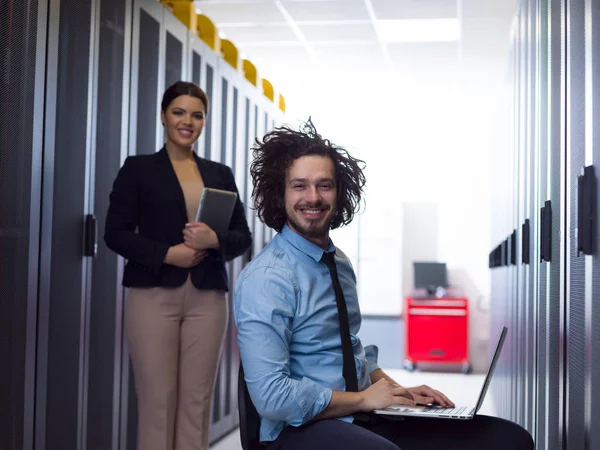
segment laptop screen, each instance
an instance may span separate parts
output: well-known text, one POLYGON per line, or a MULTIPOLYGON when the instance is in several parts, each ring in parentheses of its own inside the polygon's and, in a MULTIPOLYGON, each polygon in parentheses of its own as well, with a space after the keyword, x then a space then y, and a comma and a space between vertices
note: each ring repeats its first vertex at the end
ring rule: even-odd
POLYGON ((475 412, 476 414, 481 407, 488 388, 490 384, 493 373, 501 352, 507 333, 507 327, 503 327, 500 334, 494 353, 493 357, 490 364, 477 404, 475 408, 475 412))

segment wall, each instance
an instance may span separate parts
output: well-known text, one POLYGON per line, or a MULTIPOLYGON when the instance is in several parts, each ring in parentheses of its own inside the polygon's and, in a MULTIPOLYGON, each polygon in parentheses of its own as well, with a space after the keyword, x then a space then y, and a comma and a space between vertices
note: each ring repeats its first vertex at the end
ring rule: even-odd
POLYGON ((347 230, 335 231, 332 236, 337 244, 352 257, 359 281, 362 314, 400 316, 403 297, 411 288, 412 257, 430 257, 448 263, 450 282, 462 286, 471 301, 471 346, 474 370, 484 369, 487 363, 488 314, 490 294, 490 280, 486 262, 490 239, 491 207, 491 157, 494 146, 499 77, 480 79, 478 73, 464 73, 446 78, 442 76, 424 81, 394 72, 372 74, 359 72, 355 74, 299 74, 278 82, 286 92, 289 106, 288 117, 294 118, 293 127, 310 115, 319 132, 367 162, 364 210, 347 230), (430 219, 423 219, 411 205, 429 205, 437 211, 436 227, 432 229, 430 219))

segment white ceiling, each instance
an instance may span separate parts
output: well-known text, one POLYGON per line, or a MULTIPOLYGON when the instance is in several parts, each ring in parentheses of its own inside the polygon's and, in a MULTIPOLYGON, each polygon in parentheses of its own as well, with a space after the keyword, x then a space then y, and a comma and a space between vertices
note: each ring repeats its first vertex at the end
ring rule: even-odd
POLYGON ((326 67, 339 70, 374 71, 396 68, 404 70, 417 70, 424 67, 448 70, 470 61, 477 63, 500 58, 505 60, 509 42, 509 29, 515 9, 516 0, 196 0, 195 4, 198 10, 212 19, 221 33, 234 42, 244 57, 255 63, 261 75, 275 81, 287 72, 315 67, 326 67), (423 19, 450 19, 459 19, 461 39, 455 42, 391 43, 383 42, 377 32, 378 20, 423 19))

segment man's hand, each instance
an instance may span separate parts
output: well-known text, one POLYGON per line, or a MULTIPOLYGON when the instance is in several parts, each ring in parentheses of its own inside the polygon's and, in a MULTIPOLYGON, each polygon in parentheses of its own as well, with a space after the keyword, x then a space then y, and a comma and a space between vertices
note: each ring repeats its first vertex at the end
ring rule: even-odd
MULTIPOLYGON (((412 395, 414 401, 418 404, 425 405, 431 403, 435 403, 445 407, 455 407, 454 403, 447 398, 444 394, 425 385, 414 387, 407 389, 412 395)), ((371 382, 374 384, 383 379, 386 380, 396 387, 401 385, 386 374, 381 369, 377 369, 370 374, 371 382)))
POLYGON ((416 403, 425 405, 430 403, 434 403, 444 407, 453 407, 456 405, 447 398, 444 394, 425 385, 420 385, 422 386, 411 387, 407 389, 412 395, 416 403))
POLYGON ((199 250, 210 249, 216 249, 220 247, 216 233, 206 224, 202 222, 193 222, 187 223, 183 233, 184 241, 187 246, 193 249, 199 250))
POLYGON ((398 405, 415 406, 416 404, 411 393, 409 390, 384 378, 382 378, 374 384, 360 393, 362 396, 362 401, 360 407, 360 411, 366 412, 370 412, 376 409, 382 409, 392 405, 398 405))
POLYGON ((169 248, 164 259, 164 263, 183 268, 190 268, 195 266, 201 262, 206 256, 207 252, 204 250, 195 250, 183 243, 169 248))

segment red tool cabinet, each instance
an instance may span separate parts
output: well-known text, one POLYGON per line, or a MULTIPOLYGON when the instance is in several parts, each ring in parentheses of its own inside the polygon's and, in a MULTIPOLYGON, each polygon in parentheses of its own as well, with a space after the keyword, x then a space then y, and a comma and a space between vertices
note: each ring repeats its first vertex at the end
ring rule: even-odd
POLYGON ((419 363, 459 366, 463 373, 468 373, 470 369, 468 347, 468 300, 464 298, 445 297, 441 298, 425 298, 407 297, 404 310, 405 318, 405 356, 404 367, 412 372, 419 363))

